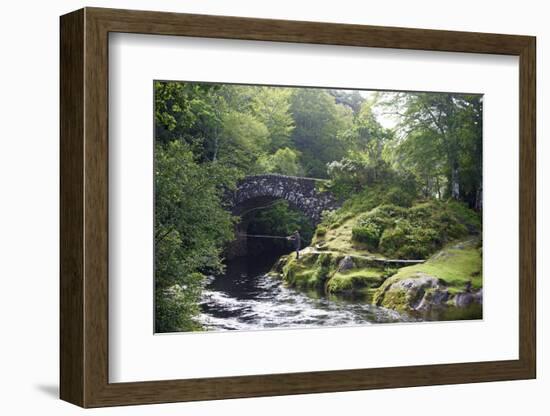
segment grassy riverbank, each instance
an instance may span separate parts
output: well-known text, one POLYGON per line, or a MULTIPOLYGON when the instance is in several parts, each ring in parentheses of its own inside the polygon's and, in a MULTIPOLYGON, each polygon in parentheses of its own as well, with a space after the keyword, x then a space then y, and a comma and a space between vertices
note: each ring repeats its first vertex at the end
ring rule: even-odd
POLYGON ((482 277, 482 259, 480 233, 480 215, 457 202, 419 201, 407 207, 386 203, 369 207, 367 197, 361 201, 353 201, 326 218, 317 228, 312 245, 301 251, 300 259, 296 259, 294 254, 282 257, 272 271, 290 286, 309 290, 314 289, 329 294, 359 297, 364 301, 404 312, 425 311, 440 307, 460 307, 481 301, 482 277))

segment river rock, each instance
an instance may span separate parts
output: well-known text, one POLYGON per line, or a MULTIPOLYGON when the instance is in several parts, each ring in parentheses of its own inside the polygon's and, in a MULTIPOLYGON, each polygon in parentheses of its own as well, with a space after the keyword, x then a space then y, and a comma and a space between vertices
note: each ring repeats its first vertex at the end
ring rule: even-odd
POLYGON ((286 256, 281 256, 273 266, 270 272, 275 273, 273 274, 278 274, 280 275, 283 271, 283 267, 285 264, 288 258, 288 256, 284 255, 286 256))
POLYGON ((351 269, 355 267, 353 260, 351 256, 347 255, 340 262, 337 269, 338 272, 343 272, 351 269))
POLYGON ((482 302, 482 290, 475 292, 467 292, 459 293, 455 296, 454 300, 455 306, 460 307, 466 307, 474 303, 481 304, 482 302))
POLYGON ((443 283, 436 277, 421 273, 418 273, 413 277, 398 280, 390 284, 386 289, 383 295, 379 300, 378 304, 387 307, 393 307, 399 309, 420 310, 428 310, 436 304, 442 304, 449 296, 443 283))
POLYGON ((450 295, 447 289, 436 289, 434 291, 426 291, 420 302, 416 308, 416 310, 421 311, 428 311, 434 308, 439 308, 444 306, 449 299, 450 295))

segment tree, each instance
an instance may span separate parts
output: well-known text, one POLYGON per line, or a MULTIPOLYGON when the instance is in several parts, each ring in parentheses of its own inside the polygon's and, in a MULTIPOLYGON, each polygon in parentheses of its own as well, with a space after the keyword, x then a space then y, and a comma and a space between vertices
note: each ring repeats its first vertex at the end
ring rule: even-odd
POLYGON ((286 147, 276 151, 274 154, 261 156, 258 160, 259 170, 262 172, 271 173, 275 173, 292 176, 299 176, 303 175, 303 169, 299 163, 299 152, 286 147))
POLYGON ((373 110, 376 104, 376 101, 364 101, 356 113, 353 118, 353 122, 349 129, 342 133, 341 139, 346 141, 353 151, 364 153, 373 163, 382 159, 384 146, 393 139, 392 131, 383 127, 378 121, 373 110))
POLYGON ((256 92, 252 98, 252 113, 266 126, 269 136, 269 152, 276 152, 277 150, 291 145, 290 138, 291 134, 294 129, 294 121, 290 112, 290 99, 292 92, 290 88, 272 87, 257 87, 256 92))
POLYGON ((250 114, 229 110, 222 117, 222 129, 218 147, 216 151, 216 160, 219 160, 222 164, 236 168, 245 174, 254 173, 254 169, 258 156, 265 153, 269 144, 269 133, 265 125, 250 114))
POLYGON ((296 126, 292 133, 292 142, 302 155, 301 160, 307 176, 318 177, 327 177, 326 164, 334 160, 338 160, 344 156, 347 149, 345 141, 340 139, 340 133, 350 128, 353 117, 352 111, 347 107, 337 104, 332 96, 322 89, 302 88, 293 91, 291 99, 291 111, 296 126))
POLYGON ((358 91, 354 90, 334 90, 328 90, 329 94, 333 96, 337 104, 341 104, 347 106, 352 109, 354 114, 357 114, 360 110, 365 100, 358 91))
POLYGON ((175 82, 169 81, 155 81, 154 85, 155 105, 155 137, 157 143, 166 144, 175 140, 180 140, 190 145, 195 155, 201 160, 212 160, 215 143, 222 123, 221 114, 225 105, 219 94, 220 86, 207 84, 175 82))
MULTIPOLYGON (((401 134, 401 141, 404 142, 410 138, 425 149, 432 147, 432 158, 440 155, 442 163, 435 163, 429 174, 427 168, 422 170, 424 175, 429 175, 437 180, 442 170, 445 177, 446 195, 455 199, 467 201, 472 207, 480 206, 481 190, 481 167, 482 149, 481 124, 482 98, 478 95, 431 93, 395 93, 387 102, 401 118, 399 127, 401 134)), ((409 162, 418 167, 420 163, 429 164, 426 151, 411 151, 411 145, 401 146, 401 157, 409 158, 409 162)))
POLYGON ((222 202, 224 189, 235 185, 235 172, 217 163, 197 163, 189 145, 180 141, 174 141, 164 145, 159 143, 155 147, 155 266, 156 331, 162 332, 197 329, 194 319, 198 311, 198 303, 203 282, 203 274, 222 270, 220 255, 225 243, 233 238, 233 219, 229 211, 225 210, 222 202))

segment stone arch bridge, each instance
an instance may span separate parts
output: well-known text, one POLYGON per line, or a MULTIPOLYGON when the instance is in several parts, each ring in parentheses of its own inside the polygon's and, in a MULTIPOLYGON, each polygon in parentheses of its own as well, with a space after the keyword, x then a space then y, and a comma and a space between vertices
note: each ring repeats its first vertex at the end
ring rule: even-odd
POLYGON ((335 209, 340 206, 339 202, 329 191, 321 191, 320 187, 325 180, 305 177, 297 177, 274 174, 249 176, 240 181, 232 197, 232 212, 236 215, 241 215, 252 209, 279 199, 287 200, 291 206, 301 211, 315 224, 320 223, 322 211, 335 209))
POLYGON ((238 183, 237 188, 230 197, 231 210, 234 215, 241 216, 241 220, 237 225, 235 230, 237 238, 229 247, 227 253, 228 258, 246 255, 247 251, 247 240, 245 236, 248 225, 244 214, 268 206, 276 200, 286 200, 294 208, 301 211, 310 220, 313 225, 317 225, 321 220, 322 211, 337 209, 341 203, 328 191, 321 192, 320 187, 325 180, 303 177, 297 177, 274 174, 265 174, 246 177, 238 183))

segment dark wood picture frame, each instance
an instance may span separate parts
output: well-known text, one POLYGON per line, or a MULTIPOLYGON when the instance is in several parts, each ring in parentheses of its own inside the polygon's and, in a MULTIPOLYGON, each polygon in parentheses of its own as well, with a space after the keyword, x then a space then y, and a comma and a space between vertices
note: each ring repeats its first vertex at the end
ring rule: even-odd
POLYGON ((535 37, 336 24, 92 8, 85 8, 60 17, 60 58, 61 72, 60 110, 61 114, 60 187, 60 395, 62 399, 83 407, 91 407, 341 391, 536 378, 536 275, 536 218, 535 135, 536 115, 535 64, 536 42, 535 37), (520 121, 518 150, 520 155, 519 216, 519 359, 515 360, 279 374, 123 383, 109 383, 108 374, 108 46, 109 32, 117 32, 355 46, 510 55, 518 56, 520 69, 519 113, 520 121))

